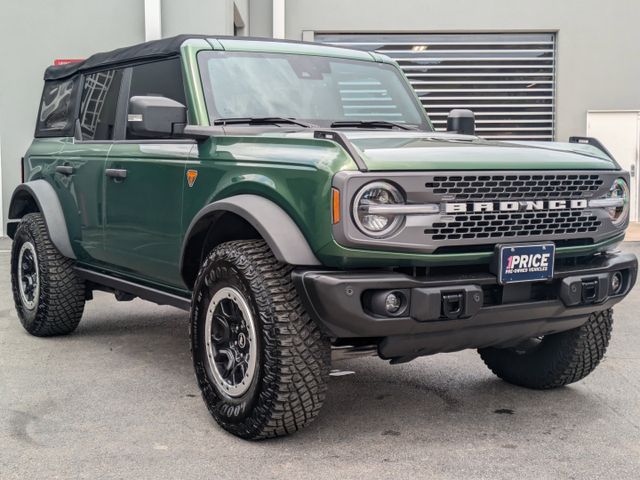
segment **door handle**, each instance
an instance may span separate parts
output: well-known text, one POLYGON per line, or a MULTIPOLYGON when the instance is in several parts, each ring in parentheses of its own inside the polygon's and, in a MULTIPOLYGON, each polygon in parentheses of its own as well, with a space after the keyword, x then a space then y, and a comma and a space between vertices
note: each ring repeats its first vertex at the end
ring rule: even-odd
POLYGON ((127 170, 125 169, 106 169, 104 174, 108 177, 116 179, 125 179, 127 176, 127 170))
POLYGON ((55 167, 55 171, 58 173, 65 175, 72 175, 74 172, 74 167, 69 165, 60 165, 55 167))

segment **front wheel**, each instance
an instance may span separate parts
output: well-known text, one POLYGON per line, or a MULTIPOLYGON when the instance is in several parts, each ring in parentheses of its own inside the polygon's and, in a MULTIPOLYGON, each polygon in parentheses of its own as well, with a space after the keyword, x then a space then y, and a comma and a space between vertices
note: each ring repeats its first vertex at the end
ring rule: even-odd
POLYGON ((245 439, 259 439, 290 434, 310 423, 317 415, 324 400, 330 367, 330 342, 303 309, 291 279, 291 267, 278 262, 264 240, 230 241, 219 246, 206 258, 195 283, 191 319, 191 345, 196 376, 208 409, 217 422, 230 433, 245 439))
POLYGON ((583 325, 574 329, 538 338, 533 338, 515 347, 504 349, 490 347, 479 350, 481 357, 494 374, 510 383, 534 389, 548 389, 563 386, 581 380, 593 371, 603 358, 610 339, 613 319, 612 309, 593 313, 583 325))

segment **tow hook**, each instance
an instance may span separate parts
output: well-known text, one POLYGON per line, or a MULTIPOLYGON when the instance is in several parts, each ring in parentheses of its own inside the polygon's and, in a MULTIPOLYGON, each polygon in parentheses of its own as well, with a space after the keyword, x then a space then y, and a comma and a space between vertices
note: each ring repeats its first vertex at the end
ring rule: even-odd
POLYGON ((462 293, 447 293, 442 295, 441 310, 441 315, 446 318, 451 319, 455 319, 459 318, 464 310, 464 297, 462 293))
POLYGON ((582 302, 586 304, 590 303, 594 303, 598 298, 598 285, 599 283, 597 279, 582 281, 582 302))
POLYGON ((447 287, 437 287, 415 288, 411 290, 411 300, 410 313, 411 317, 418 321, 428 321, 451 320, 463 318, 471 318, 479 311, 483 304, 483 293, 482 288, 478 285, 463 285, 455 288, 447 287))
POLYGON ((621 271, 610 273, 600 273, 586 277, 574 276, 562 279, 560 293, 560 297, 566 306, 572 306, 596 304, 604 302, 609 296, 622 294, 626 288, 625 271, 621 271))

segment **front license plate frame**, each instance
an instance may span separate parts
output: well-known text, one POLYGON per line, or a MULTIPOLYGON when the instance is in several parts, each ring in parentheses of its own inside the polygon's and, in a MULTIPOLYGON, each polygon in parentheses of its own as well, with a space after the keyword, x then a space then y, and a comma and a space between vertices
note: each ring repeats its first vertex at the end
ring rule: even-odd
POLYGON ((550 243, 527 244, 506 244, 497 246, 496 254, 498 262, 497 269, 498 283, 502 285, 517 283, 533 282, 538 281, 545 281, 553 279, 555 259, 555 243, 550 243))

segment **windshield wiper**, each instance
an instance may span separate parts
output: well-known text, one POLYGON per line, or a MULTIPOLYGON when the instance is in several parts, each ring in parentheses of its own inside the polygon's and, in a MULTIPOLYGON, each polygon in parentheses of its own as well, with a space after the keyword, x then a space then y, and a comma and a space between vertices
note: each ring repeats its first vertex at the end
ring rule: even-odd
POLYGON ((397 128, 405 130, 415 130, 415 128, 407 125, 395 122, 380 120, 372 120, 368 121, 364 120, 348 120, 344 121, 336 121, 331 124, 330 127, 335 128, 343 127, 364 128, 390 128, 397 128))
POLYGON ((308 128, 316 128, 316 125, 291 118, 279 117, 235 117, 231 118, 223 118, 214 120, 214 125, 221 125, 246 124, 252 125, 285 123, 292 124, 308 128))

